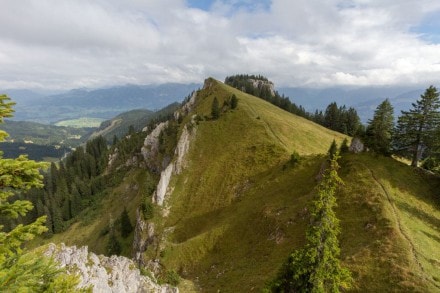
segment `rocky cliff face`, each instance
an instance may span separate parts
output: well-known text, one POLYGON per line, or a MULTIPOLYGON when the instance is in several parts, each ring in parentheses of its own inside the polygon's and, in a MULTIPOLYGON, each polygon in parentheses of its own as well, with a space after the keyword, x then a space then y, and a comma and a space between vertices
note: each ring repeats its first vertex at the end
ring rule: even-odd
MULTIPOLYGON (((160 206, 164 205, 167 194, 171 193, 169 185, 173 174, 180 174, 186 165, 185 157, 190 148, 190 144, 196 133, 196 123, 193 119, 184 126, 174 152, 174 157, 168 165, 162 170, 158 169, 158 162, 154 162, 157 157, 159 148, 159 139, 160 133, 167 127, 168 122, 158 124, 155 128, 145 139, 141 152, 148 168, 154 171, 160 171, 161 176, 155 191, 152 197, 153 202, 160 206)), ((143 253, 147 250, 148 246, 155 242, 155 229, 154 224, 144 220, 142 213, 138 209, 137 213, 133 244, 133 258, 139 265, 151 267, 151 260, 143 260, 143 253)), ((178 120, 181 117, 189 115, 195 106, 197 96, 197 92, 194 92, 188 102, 183 105, 182 108, 174 113, 174 119, 178 120)), ((167 209, 164 209, 164 216, 166 216, 167 209)))
POLYGON ((275 95, 274 84, 270 81, 261 80, 253 79, 249 79, 249 82, 251 82, 254 88, 260 89, 260 91, 263 87, 267 87, 270 91, 271 95, 273 96, 275 95))
POLYGON ((141 153, 145 161, 148 168, 154 172, 160 172, 161 162, 157 162, 156 158, 159 150, 159 137, 162 131, 168 126, 168 122, 162 122, 156 126, 146 138, 145 138, 143 147, 141 149, 141 153))
POLYGON ((160 285, 150 277, 141 275, 134 262, 126 257, 118 256, 107 257, 89 252, 87 246, 77 248, 76 246, 68 247, 63 244, 57 246, 51 243, 45 254, 51 256, 71 273, 77 273, 80 277, 79 288, 86 288, 91 287, 94 292, 106 292, 124 293, 133 292, 137 293, 144 292, 179 293, 179 289, 166 285, 160 285))
POLYGON ((192 127, 191 133, 188 129, 186 125, 185 125, 182 132, 175 150, 174 156, 175 160, 168 165, 161 173, 160 181, 159 182, 155 193, 153 197, 154 202, 162 207, 164 201, 167 194, 170 193, 169 186, 170 181, 173 174, 180 174, 185 166, 185 156, 189 150, 190 144, 192 138, 196 132, 196 128, 192 127))

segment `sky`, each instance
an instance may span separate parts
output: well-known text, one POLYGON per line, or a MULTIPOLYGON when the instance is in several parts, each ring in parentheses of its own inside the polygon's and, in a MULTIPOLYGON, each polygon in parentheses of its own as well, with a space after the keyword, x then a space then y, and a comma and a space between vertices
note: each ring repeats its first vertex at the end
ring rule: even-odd
POLYGON ((264 75, 274 82, 277 87, 310 87, 314 88, 340 86, 437 85, 440 80, 440 1, 436 0, 213 0, 205 1, 183 0, 0 0, 0 88, 49 89, 93 88, 129 84, 157 84, 169 82, 186 83, 202 83, 209 75, 222 81, 226 76, 239 73, 264 75))

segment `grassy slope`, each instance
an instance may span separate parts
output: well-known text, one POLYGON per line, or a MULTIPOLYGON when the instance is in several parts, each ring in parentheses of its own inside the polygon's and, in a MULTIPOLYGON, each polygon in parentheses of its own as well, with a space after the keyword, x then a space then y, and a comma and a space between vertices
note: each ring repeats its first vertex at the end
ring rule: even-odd
MULTIPOLYGON (((273 278, 281 264, 292 250, 303 245, 308 218, 307 207, 316 184, 315 178, 324 159, 313 154, 325 153, 333 137, 342 140, 341 136, 281 110, 263 101, 236 91, 222 84, 217 84, 204 94, 197 108, 199 114, 209 115, 211 101, 215 95, 220 101, 234 93, 239 97, 239 109, 225 113, 218 121, 202 121, 198 127, 196 139, 188 156, 190 164, 187 170, 174 179, 174 191, 170 199, 170 215, 166 218, 165 229, 169 234, 161 255, 166 269, 174 269, 184 277, 194 282, 194 289, 205 292, 247 292, 261 289, 267 281, 273 278), (306 156, 299 166, 293 167, 287 163, 292 149, 306 156)), ((380 292, 403 291, 434 292, 439 290, 439 248, 440 234, 438 227, 440 216, 437 195, 429 180, 415 173, 411 168, 391 159, 373 157, 366 155, 347 155, 341 162, 341 175, 346 183, 338 194, 338 215, 341 220, 341 260, 352 271, 355 281, 353 290, 360 292, 380 292)))
POLYGON ((341 245, 343 254, 356 279, 355 289, 364 292, 366 288, 374 292, 401 291, 435 292, 440 291, 440 234, 439 226, 440 220, 440 199, 437 191, 440 183, 438 178, 427 178, 408 166, 389 158, 375 157, 368 154, 362 155, 350 155, 342 160, 342 169, 340 173, 345 182, 345 186, 342 190, 339 200, 339 215, 342 226, 341 245))
POLYGON ((224 113, 218 121, 202 121, 197 128, 196 139, 188 155, 189 167, 182 174, 174 179, 174 191, 170 201, 171 210, 165 224, 166 231, 173 230, 162 254, 164 264, 169 269, 175 269, 185 277, 193 280, 204 291, 218 290, 236 292, 246 292, 263 286, 268 277, 274 274, 291 249, 304 241, 304 230, 306 218, 304 209, 315 184, 315 176, 319 171, 322 159, 311 156, 298 167, 292 167, 287 163, 293 150, 303 155, 326 153, 334 137, 340 143, 344 136, 284 111, 262 100, 245 94, 215 81, 211 88, 200 92, 196 113, 209 116, 213 98, 217 97, 222 105, 224 99, 235 93, 239 100, 238 109, 224 113))

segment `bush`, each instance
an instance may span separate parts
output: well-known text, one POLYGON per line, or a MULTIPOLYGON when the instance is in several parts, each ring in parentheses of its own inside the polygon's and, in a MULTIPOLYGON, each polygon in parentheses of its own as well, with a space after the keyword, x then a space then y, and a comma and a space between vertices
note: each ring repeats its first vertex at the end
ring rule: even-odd
POLYGON ((291 153, 290 163, 294 166, 300 162, 301 158, 298 152, 294 151, 293 151, 292 155, 291 153))
POLYGON ((176 287, 180 282, 180 277, 178 273, 173 270, 170 270, 166 271, 163 277, 159 279, 160 283, 166 283, 176 287))
POLYGON ((439 161, 435 158, 431 157, 427 157, 422 163, 421 167, 427 170, 434 171, 438 171, 439 167, 439 161))
POLYGON ((151 203, 149 198, 148 197, 142 205, 142 209, 143 215, 145 220, 149 220, 149 219, 153 218, 154 214, 154 207, 152 203, 151 203))

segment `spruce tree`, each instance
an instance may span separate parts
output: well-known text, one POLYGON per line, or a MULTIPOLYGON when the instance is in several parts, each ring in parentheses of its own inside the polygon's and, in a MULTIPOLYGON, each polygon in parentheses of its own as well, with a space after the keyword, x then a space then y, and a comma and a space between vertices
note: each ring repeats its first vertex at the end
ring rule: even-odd
POLYGON ((372 120, 369 120, 366 133, 366 140, 365 142, 367 146, 377 153, 385 155, 391 155, 391 149, 392 137, 394 125, 394 111, 392 106, 389 100, 385 99, 376 109, 372 120))
POLYGON ((214 99, 212 103, 211 111, 211 115, 213 119, 218 119, 220 115, 219 101, 218 101, 217 97, 214 97, 214 99))
POLYGON ((335 139, 334 139, 328 151, 329 160, 332 160, 336 154, 338 150, 338 149, 335 139))
POLYGON ((349 151, 348 139, 346 138, 345 137, 340 147, 340 152, 341 154, 346 153, 349 151))
MULTIPOLYGON (((36 252, 27 252, 23 247, 23 243, 48 230, 45 226, 46 216, 42 216, 32 223, 27 225, 19 224, 10 231, 3 231, 4 227, 0 224, 0 290, 6 292, 36 292, 57 291, 62 287, 68 289, 76 285, 75 278, 69 277, 62 273, 53 262, 36 252)), ((32 202, 25 200, 10 200, 11 197, 21 192, 25 192, 33 188, 43 188, 42 177, 40 169, 49 167, 44 163, 38 163, 22 155, 15 159, 4 159, 0 151, 0 217, 6 219, 16 219, 20 216, 24 217, 33 207, 32 202)), ((4 118, 12 116, 14 103, 5 95, 0 95, 0 123, 4 123, 4 118)), ((8 134, 0 129, 0 143, 8 134)))
POLYGON ((130 235, 130 234, 133 230, 133 226, 132 225, 127 211, 125 207, 120 217, 121 231, 121 235, 124 239, 125 238, 130 235))
POLYGON ((419 100, 412 104, 412 108, 408 111, 402 111, 402 115, 398 118, 397 127, 395 131, 394 143, 396 150, 411 158, 411 165, 416 167, 424 149, 429 152, 435 144, 436 132, 440 124, 440 105, 439 94, 434 86, 430 86, 420 98, 419 100))
POLYGON ((340 113, 340 109, 338 107, 336 102, 332 102, 332 103, 328 105, 325 111, 324 118, 324 126, 330 129, 338 131, 337 130, 339 129, 341 117, 340 113))
POLYGON ((121 253, 122 249, 121 245, 117 238, 115 233, 112 231, 109 238, 107 245, 107 253, 109 256, 114 255, 118 255, 121 253))
POLYGON ((337 173, 339 167, 337 162, 338 154, 336 153, 331 160, 330 164, 316 190, 316 195, 313 201, 310 209, 311 217, 311 223, 308 228, 306 234, 307 243, 304 248, 295 251, 289 256, 287 261, 282 267, 277 278, 271 285, 270 290, 273 292, 339 292, 340 289, 349 287, 351 282, 350 272, 346 269, 341 267, 339 259, 340 250, 339 245, 338 236, 340 232, 339 222, 334 211, 336 204, 335 192, 337 188, 342 182, 337 173))

